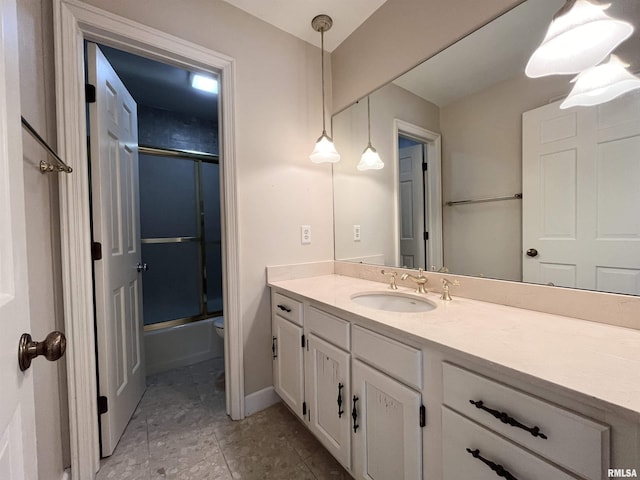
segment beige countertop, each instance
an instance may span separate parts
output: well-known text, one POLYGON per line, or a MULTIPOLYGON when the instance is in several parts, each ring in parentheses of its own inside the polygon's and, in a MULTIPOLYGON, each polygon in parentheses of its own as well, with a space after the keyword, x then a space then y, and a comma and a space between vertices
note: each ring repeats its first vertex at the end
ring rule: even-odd
MULTIPOLYGON (((437 309, 422 313, 401 313, 376 310, 356 304, 350 298, 355 294, 364 292, 391 291, 386 284, 345 276, 331 274, 291 280, 273 281, 268 285, 305 298, 317 304, 322 304, 339 309, 362 320, 364 324, 377 325, 401 338, 419 342, 426 341, 529 376, 580 394, 603 404, 616 413, 640 422, 640 331, 631 329, 457 297, 452 287, 452 302, 443 302, 435 292, 419 296, 428 299, 437 305, 437 309)), ((398 292, 413 293, 412 289, 400 287, 398 292)))

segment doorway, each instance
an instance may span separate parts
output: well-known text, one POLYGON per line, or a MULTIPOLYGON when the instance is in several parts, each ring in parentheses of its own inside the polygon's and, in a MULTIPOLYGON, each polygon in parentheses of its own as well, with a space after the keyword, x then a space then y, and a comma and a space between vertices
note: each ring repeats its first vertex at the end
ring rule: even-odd
POLYGON ((101 257, 95 259, 96 328, 102 457, 112 454, 145 389, 145 376, 223 356, 223 318, 218 137, 218 77, 189 71, 95 43, 87 43, 87 82, 96 93, 94 102, 88 103, 92 189, 93 242, 100 247, 101 257))
POLYGON ((441 167, 441 135, 418 126, 395 118, 394 123, 394 153, 396 196, 396 239, 397 265, 409 268, 436 269, 443 269, 442 230, 441 167))
MULTIPOLYGON (((220 172, 223 198, 222 215, 223 234, 222 243, 226 283, 223 290, 226 320, 225 347, 227 413, 234 419, 241 419, 244 415, 243 338, 240 318, 237 195, 237 168, 235 163, 234 110, 234 59, 217 52, 82 3, 54 0, 56 48, 56 98, 59 132, 58 149, 66 158, 87 159, 86 140, 85 93, 82 51, 85 39, 112 46, 146 57, 190 69, 199 69, 220 75, 220 87, 226 101, 218 108, 223 126, 220 154, 221 159, 220 172)), ((99 454, 96 398, 97 392, 93 322, 86 320, 93 318, 92 264, 90 244, 89 179, 88 166, 77 160, 74 164, 74 175, 60 180, 61 202, 61 225, 66 234, 61 237, 65 324, 68 341, 73 347, 67 351, 69 370, 68 380, 71 441, 71 468, 77 478, 92 478, 98 468, 99 454)))

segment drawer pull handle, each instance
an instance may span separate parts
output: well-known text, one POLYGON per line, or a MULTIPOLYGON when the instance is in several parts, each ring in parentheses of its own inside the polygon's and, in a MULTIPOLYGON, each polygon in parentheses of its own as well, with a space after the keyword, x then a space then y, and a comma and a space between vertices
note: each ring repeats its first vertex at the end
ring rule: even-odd
POLYGON ((278 308, 283 311, 289 313, 292 311, 291 309, 284 305, 280 304, 278 304, 277 307, 278 308))
POLYGON ((519 422, 510 416, 505 412, 501 412, 497 410, 491 409, 485 406, 482 400, 477 401, 469 400, 470 403, 476 406, 476 408, 481 409, 489 413, 499 420, 503 423, 528 431, 531 435, 535 437, 539 437, 543 439, 547 439, 546 435, 540 432, 539 426, 529 427, 519 422))
POLYGON ((342 408, 343 401, 342 398, 342 390, 344 386, 341 382, 338 385, 338 396, 337 400, 338 408, 338 417, 341 418, 341 417, 344 412, 342 408))
POLYGON ((357 413, 357 408, 356 404, 358 400, 358 397, 354 395, 353 398, 353 408, 352 412, 353 424, 353 428, 354 434, 360 426, 357 423, 358 414, 357 413))
POLYGON ((466 447, 466 451, 476 458, 480 460, 488 466, 492 471, 496 472, 497 476, 504 478, 507 480, 519 480, 511 474, 501 465, 493 462, 480 456, 480 452, 478 449, 472 450, 466 447))

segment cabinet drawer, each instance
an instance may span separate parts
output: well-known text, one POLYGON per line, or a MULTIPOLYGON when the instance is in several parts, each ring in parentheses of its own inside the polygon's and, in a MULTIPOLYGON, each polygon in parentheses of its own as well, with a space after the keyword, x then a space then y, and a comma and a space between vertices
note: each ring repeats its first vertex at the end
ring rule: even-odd
POLYGON ((366 362, 372 365, 407 384, 419 390, 422 388, 421 357, 421 351, 409 346, 384 336, 358 326, 353 326, 352 353, 366 362))
POLYGON ((305 313, 305 330, 309 331, 341 348, 346 351, 350 351, 350 340, 349 329, 350 323, 316 308, 310 305, 305 313))
POLYGON ((443 443, 443 460, 444 480, 459 480, 463 479, 484 480, 494 480, 498 477, 493 470, 479 458, 475 458, 467 449, 474 451, 485 460, 500 465, 514 477, 521 480, 576 480, 577 478, 566 473, 536 456, 529 453, 524 449, 498 436, 487 429, 467 419, 443 406, 442 411, 443 443))
POLYGON ((443 363, 444 404, 477 422, 560 465, 577 474, 590 480, 600 480, 609 462, 609 427, 514 389, 450 364, 443 363), (478 408, 478 401, 482 402, 481 406, 505 414, 528 428, 538 427, 540 432, 548 438, 534 436, 530 431, 505 423, 483 408, 478 408))
POLYGON ((275 291, 272 296, 272 312, 277 314, 286 319, 298 325, 302 326, 302 304, 298 301, 290 298, 275 291))

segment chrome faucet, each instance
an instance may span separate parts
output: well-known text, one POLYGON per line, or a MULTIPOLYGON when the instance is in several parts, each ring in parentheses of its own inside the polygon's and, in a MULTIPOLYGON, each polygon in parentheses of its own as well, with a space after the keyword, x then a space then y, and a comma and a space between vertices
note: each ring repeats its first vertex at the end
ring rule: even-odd
POLYGON ((397 290, 398 288, 396 284, 396 280, 397 272, 387 272, 386 273, 384 269, 380 271, 382 274, 391 276, 390 277, 390 283, 389 288, 393 290, 397 290))
POLYGON ((423 269, 420 267, 418 277, 411 274, 405 273, 401 275, 401 280, 406 280, 404 279, 410 278, 417 284, 416 293, 426 294, 425 286, 428 280, 429 279, 423 275, 423 269))
POLYGON ((443 277, 442 282, 443 288, 443 292, 440 298, 445 301, 451 301, 452 299, 449 292, 450 286, 459 286, 460 284, 457 280, 451 281, 443 277))

